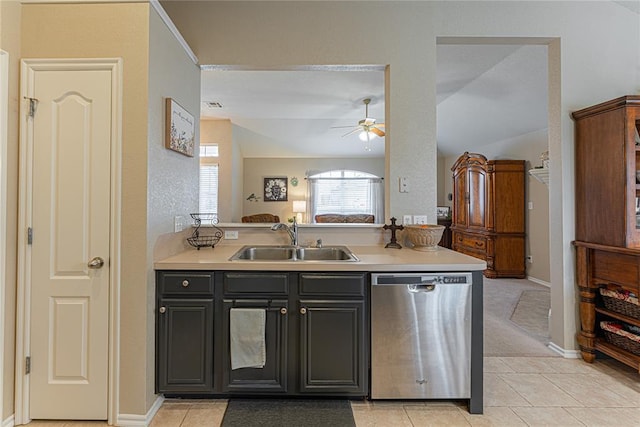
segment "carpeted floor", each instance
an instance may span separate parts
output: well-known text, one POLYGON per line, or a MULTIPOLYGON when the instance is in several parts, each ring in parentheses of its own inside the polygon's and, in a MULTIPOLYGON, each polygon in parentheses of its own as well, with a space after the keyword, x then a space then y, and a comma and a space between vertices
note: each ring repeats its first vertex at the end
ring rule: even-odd
POLYGON ((222 423, 222 427, 250 427, 254 426, 271 427, 327 426, 344 427, 356 427, 349 400, 324 400, 316 399, 312 400, 280 399, 230 399, 227 406, 222 423))
POLYGON ((490 279, 484 278, 484 356, 558 356, 546 346, 549 340, 548 329, 548 315, 550 303, 550 293, 548 288, 526 279, 490 279))

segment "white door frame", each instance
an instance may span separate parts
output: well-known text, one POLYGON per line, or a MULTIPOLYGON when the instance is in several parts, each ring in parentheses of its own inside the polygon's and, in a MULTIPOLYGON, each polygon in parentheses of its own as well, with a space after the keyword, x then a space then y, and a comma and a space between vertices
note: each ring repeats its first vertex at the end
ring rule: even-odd
POLYGON ((26 374, 25 358, 30 355, 31 277, 31 248, 27 243, 27 229, 32 222, 33 130, 33 120, 28 117, 29 105, 27 98, 34 98, 34 80, 36 71, 75 71, 106 70, 111 72, 112 80, 111 174, 110 217, 110 249, 109 260, 110 284, 109 307, 108 404, 108 422, 111 426, 116 423, 118 411, 119 393, 119 340, 120 280, 121 178, 122 126, 122 59, 84 59, 25 59, 21 61, 20 155, 18 231, 18 257, 16 309, 16 358, 15 381, 15 425, 24 424, 30 422, 29 399, 30 376, 26 374))
POLYGON ((6 271, 6 249, 7 241, 6 237, 7 205, 6 193, 7 187, 7 151, 8 131, 7 127, 8 123, 8 105, 9 101, 8 92, 8 86, 9 56, 7 52, 0 50, 0 314, 0 425, 3 425, 4 410, 3 406, 4 398, 3 392, 4 388, 4 354, 5 350, 4 331, 4 318, 6 314, 5 303, 6 271))

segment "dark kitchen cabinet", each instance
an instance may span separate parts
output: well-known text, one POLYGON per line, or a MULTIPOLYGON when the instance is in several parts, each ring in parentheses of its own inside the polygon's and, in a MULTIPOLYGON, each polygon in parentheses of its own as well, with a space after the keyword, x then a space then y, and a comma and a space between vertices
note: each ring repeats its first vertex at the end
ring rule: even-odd
POLYGON ((317 393, 366 394, 366 367, 364 301, 324 301, 302 300, 299 303, 300 321, 300 340, 299 344, 300 376, 299 383, 300 391, 304 393, 317 393))
POLYGON ((296 395, 365 397, 368 393, 369 341, 369 324, 367 310, 368 274, 360 272, 279 272, 237 271, 197 272, 157 271, 156 333, 156 392, 172 395, 296 395), (265 310, 265 328, 266 362, 264 368, 249 368, 231 369, 230 336, 230 312, 235 308, 249 308, 265 310))
POLYGON ((273 393, 357 396, 365 396, 367 392, 368 352, 368 331, 365 317, 366 273, 238 272, 226 272, 222 274, 224 291, 222 330, 223 342, 223 392, 230 393, 258 394, 273 393), (267 352, 266 364, 263 369, 247 368, 231 370, 229 344, 229 312, 234 307, 250 307, 266 309, 265 340, 267 352))
POLYGON ((213 361, 214 345, 214 278, 211 272, 192 272, 172 271, 170 272, 157 272, 156 281, 157 285, 156 298, 156 393, 200 394, 213 392, 214 388, 213 361))
POLYGON ((223 393, 262 393, 267 392, 272 393, 276 392, 283 393, 287 392, 288 314, 288 300, 240 299, 236 300, 224 299, 223 304, 223 319, 222 324, 223 348, 226 350, 222 352, 223 372, 223 393), (233 308, 248 308, 265 310, 266 317, 265 324, 266 361, 264 368, 239 368, 232 371, 230 349, 229 323, 230 313, 233 308))

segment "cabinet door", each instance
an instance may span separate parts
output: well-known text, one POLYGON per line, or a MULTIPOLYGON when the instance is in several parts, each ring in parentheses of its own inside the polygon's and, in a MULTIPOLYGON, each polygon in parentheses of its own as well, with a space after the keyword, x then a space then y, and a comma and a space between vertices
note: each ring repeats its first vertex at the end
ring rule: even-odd
POLYGON ((453 179, 453 191, 454 197, 452 219, 452 224, 467 228, 468 223, 468 211, 467 194, 468 190, 467 181, 467 168, 462 169, 457 169, 454 174, 453 179))
POLYGON ((468 167, 468 173, 467 177, 468 181, 468 227, 473 228, 486 228, 486 217, 487 201, 486 186, 487 174, 484 168, 474 165, 468 167))
POLYGON ((359 395, 365 395, 367 388, 367 369, 368 365, 366 357, 367 340, 365 330, 364 301, 333 301, 301 300, 298 306, 300 323, 300 392, 305 393, 333 393, 359 395))
POLYGON ((213 299, 159 299, 157 310, 156 369, 156 388, 158 393, 205 393, 213 391, 213 335, 214 325, 213 314, 214 308, 213 299))
POLYGON ((223 304, 223 353, 222 357, 223 367, 223 391, 227 393, 268 393, 279 392, 283 393, 287 391, 287 356, 288 304, 287 300, 254 300, 244 299, 232 300, 224 299, 223 304), (262 309, 266 311, 265 333, 266 355, 266 362, 264 368, 247 368, 231 369, 230 339, 229 333, 230 329, 230 310, 234 308, 247 308, 262 309))

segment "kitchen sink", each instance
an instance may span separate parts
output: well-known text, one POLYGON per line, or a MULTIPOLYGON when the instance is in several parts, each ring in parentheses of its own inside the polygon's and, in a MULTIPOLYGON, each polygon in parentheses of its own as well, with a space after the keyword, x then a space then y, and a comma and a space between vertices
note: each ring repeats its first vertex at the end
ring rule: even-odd
POLYGON ((244 246, 231 257, 229 261, 294 261, 298 262, 313 261, 332 261, 355 262, 360 260, 345 246, 306 247, 286 246, 259 246, 244 246))

